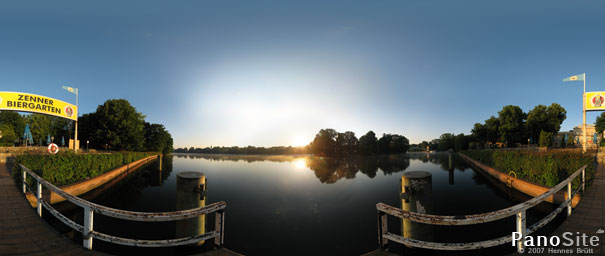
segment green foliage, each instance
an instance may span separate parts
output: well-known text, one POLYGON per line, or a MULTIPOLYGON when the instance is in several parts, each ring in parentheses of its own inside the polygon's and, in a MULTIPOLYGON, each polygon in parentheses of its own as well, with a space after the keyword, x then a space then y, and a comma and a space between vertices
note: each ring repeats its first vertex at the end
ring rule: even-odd
POLYGON ((21 115, 18 113, 14 111, 0 111, 0 125, 9 125, 17 138, 20 138, 24 131, 25 127, 25 118, 21 115))
MULTIPOLYGON (((86 179, 95 177, 118 167, 157 153, 147 152, 116 152, 109 154, 75 154, 70 151, 68 151, 54 155, 47 154, 37 155, 29 154, 17 155, 15 163, 22 164, 39 175, 44 179, 55 185, 60 186, 74 183, 86 179)), ((21 175, 19 171, 15 171, 13 175, 21 175)), ((19 170, 18 165, 15 165, 16 170, 19 170)))
POLYGON ((364 135, 358 140, 353 132, 348 131, 344 133, 339 133, 332 129, 321 129, 310 144, 310 153, 323 156, 344 156, 352 154, 372 155, 373 154, 393 154, 404 153, 408 151, 410 147, 408 139, 402 135, 392 134, 385 134, 378 140, 373 132, 371 131, 364 135))
POLYGON ((170 134, 163 125, 159 124, 150 124, 146 122, 144 127, 145 139, 145 150, 150 151, 157 152, 161 152, 164 154, 169 154, 172 150, 173 140, 170 134))
POLYGON ((135 109, 127 100, 121 99, 112 99, 106 101, 104 104, 99 106, 94 114, 94 118, 98 126, 94 133, 95 143, 108 144, 115 150, 126 150, 133 151, 142 150, 144 146, 144 116, 135 109))
POLYGON ((538 105, 528 113, 527 118, 526 127, 527 125, 527 135, 535 138, 539 136, 541 130, 548 132, 556 133, 560 130, 560 126, 562 122, 566 119, 566 110, 556 103, 552 103, 549 107, 542 105, 538 105))
POLYGON ((597 116, 595 126, 596 131, 600 134, 602 135, 604 130, 605 130, 605 112, 604 112, 600 114, 602 115, 597 116))
POLYGON ((440 151, 445 151, 451 149, 453 150, 455 146, 454 144, 455 142, 455 135, 451 133, 445 133, 441 135, 439 139, 439 147, 438 147, 440 151))
POLYGON ((522 142, 524 135, 524 119, 526 118, 526 114, 517 106, 509 105, 504 107, 498 114, 498 118, 500 123, 499 130, 500 135, 504 142, 510 147, 514 146, 518 142, 522 142))
POLYGON ((15 142, 18 138, 11 125, 7 124, 0 124, 0 135, 2 136, 0 139, 0 146, 14 146, 15 142))
MULTIPOLYGON (((586 171, 586 176, 587 184, 591 181, 594 175, 595 171, 593 164, 594 158, 591 154, 571 151, 567 150, 554 150, 542 152, 511 150, 470 150, 463 153, 471 158, 490 166, 504 173, 511 171, 516 173, 518 178, 544 186, 551 187, 556 185, 564 180, 584 165, 588 164, 586 171)), ((581 183, 581 179, 576 178, 572 183, 575 189, 581 183)))
POLYGON ((554 133, 550 132, 541 131, 539 137, 539 143, 540 147, 550 147, 552 146, 552 142, 553 134, 554 133))

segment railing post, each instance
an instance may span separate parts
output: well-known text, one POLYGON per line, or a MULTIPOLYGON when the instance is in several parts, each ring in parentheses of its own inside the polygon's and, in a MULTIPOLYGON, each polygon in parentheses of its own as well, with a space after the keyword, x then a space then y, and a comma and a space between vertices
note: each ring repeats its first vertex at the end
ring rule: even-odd
POLYGON ((40 182, 41 181, 37 181, 37 191, 36 195, 37 203, 37 211, 39 216, 41 217, 42 213, 42 186, 40 182))
POLYGON ((214 242, 219 248, 222 247, 224 240, 224 219, 225 211, 222 209, 215 212, 215 228, 218 233, 219 233, 214 242))
POLYGON ((585 168, 583 168, 582 171, 582 191, 584 194, 585 190, 585 168))
POLYGON ((378 235, 379 249, 386 249, 386 248, 388 244, 388 239, 385 239, 384 236, 388 231, 387 220, 388 215, 382 211, 378 210, 378 215, 377 213, 378 219, 378 235))
POLYGON ((93 220, 94 214, 93 210, 89 206, 85 206, 84 208, 84 212, 83 239, 83 246, 87 249, 92 250, 92 242, 93 240, 91 235, 91 231, 93 231, 93 220))
POLYGON ((572 206, 571 189, 571 181, 569 181, 567 187, 567 199, 569 199, 569 202, 567 208, 567 216, 570 216, 572 211, 572 206))
POLYGON ((23 177, 22 186, 23 192, 25 195, 26 191, 26 174, 27 176, 25 169, 23 171, 23 177))
POLYGON ((520 254, 524 252, 524 242, 526 234, 526 211, 524 210, 522 211, 517 213, 516 218, 516 228, 517 232, 521 234, 521 238, 517 243, 517 250, 520 254))

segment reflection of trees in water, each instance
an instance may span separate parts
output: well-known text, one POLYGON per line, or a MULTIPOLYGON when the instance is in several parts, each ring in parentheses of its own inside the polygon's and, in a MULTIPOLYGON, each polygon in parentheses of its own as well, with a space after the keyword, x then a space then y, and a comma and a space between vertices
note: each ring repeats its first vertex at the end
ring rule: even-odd
MULTIPOLYGON (((423 163, 430 162, 435 164, 440 165, 443 170, 450 170, 449 161, 449 155, 450 153, 446 152, 439 152, 437 153, 429 153, 431 154, 423 153, 408 153, 410 159, 414 159, 422 161, 423 163)), ((468 168, 467 163, 455 153, 451 153, 452 163, 452 169, 456 169, 462 171, 468 168)))
POLYGON ((316 177, 323 183, 334 183, 341 178, 351 179, 355 178, 357 172, 361 172, 371 178, 375 177, 378 169, 382 170, 384 175, 404 171, 410 164, 408 154, 369 156, 361 156, 340 158, 318 157, 303 155, 272 155, 268 156, 262 155, 226 155, 204 154, 173 154, 179 158, 197 159, 201 158, 213 161, 245 161, 249 163, 259 161, 286 162, 291 162, 301 158, 305 158, 306 166, 315 172, 316 177))
POLYGON ((344 158, 310 157, 307 160, 307 166, 312 170, 313 170, 317 178, 323 183, 334 183, 340 179, 344 178, 349 179, 355 178, 356 173, 360 171, 364 174, 371 178, 375 177, 378 169, 382 170, 383 174, 389 174, 405 170, 409 165, 409 158, 405 155, 385 155, 381 156, 353 157, 344 158))
POLYGON ((242 161, 250 163, 255 162, 269 161, 276 162, 290 162, 296 159, 308 155, 237 155, 215 154, 179 154, 172 154, 178 158, 199 159, 204 159, 212 161, 236 161, 234 162, 242 161))

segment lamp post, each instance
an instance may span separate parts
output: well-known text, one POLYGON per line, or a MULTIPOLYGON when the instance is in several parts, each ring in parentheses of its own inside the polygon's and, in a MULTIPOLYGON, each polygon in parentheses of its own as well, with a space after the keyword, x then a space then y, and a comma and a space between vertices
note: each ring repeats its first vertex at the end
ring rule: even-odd
POLYGON ((87 140, 87 145, 86 150, 88 153, 89 149, 89 140, 87 140))

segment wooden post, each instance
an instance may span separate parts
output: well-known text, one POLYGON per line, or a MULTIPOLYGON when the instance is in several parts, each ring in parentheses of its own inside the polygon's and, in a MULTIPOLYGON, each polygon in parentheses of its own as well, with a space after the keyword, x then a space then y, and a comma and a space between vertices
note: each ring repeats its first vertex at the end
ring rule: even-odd
POLYGON ((388 244, 388 239, 384 238, 384 236, 388 231, 387 219, 388 215, 385 213, 379 210, 377 215, 378 217, 378 238, 379 248, 382 249, 386 249, 388 244))
POLYGON ((86 206, 85 208, 84 206, 84 210, 83 241, 83 246, 87 249, 92 250, 92 237, 90 233, 93 231, 93 221, 94 213, 91 207, 86 206))
POLYGON ((22 185, 23 193, 25 194, 27 192, 26 189, 26 179, 27 175, 25 170, 23 170, 23 178, 22 185))
POLYGON ((584 194, 585 190, 585 168, 583 168, 582 171, 582 191, 584 194))
POLYGON ((224 210, 220 210, 215 213, 215 230, 220 234, 216 237, 215 238, 215 242, 214 240, 215 245, 221 248, 224 242, 224 224, 225 212, 224 210))
POLYGON ((524 245, 523 243, 525 239, 526 233, 526 213, 524 209, 522 212, 518 212, 516 215, 516 230, 521 234, 521 238, 517 243, 517 250, 520 254, 524 252, 524 245))
POLYGON ((37 191, 36 195, 37 203, 37 211, 39 216, 41 217, 42 213, 42 186, 40 182, 38 180, 37 183, 37 191))
POLYGON ((567 191, 567 199, 571 199, 570 200, 567 207, 567 216, 570 216, 572 211, 572 207, 571 192, 571 182, 568 182, 567 191))
MULTIPOLYGON (((201 207, 206 205, 206 182, 205 175, 200 172, 181 172, 177 174, 176 199, 176 211, 191 209, 201 207)), ((176 237, 179 238, 196 236, 205 233, 205 215, 200 215, 200 216, 178 221, 176 223, 176 237)), ((205 241, 200 241, 197 245, 202 245, 205 241)))

